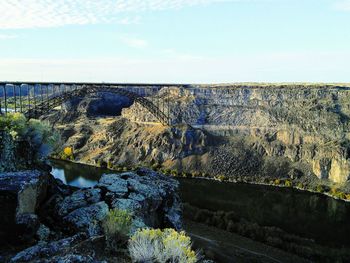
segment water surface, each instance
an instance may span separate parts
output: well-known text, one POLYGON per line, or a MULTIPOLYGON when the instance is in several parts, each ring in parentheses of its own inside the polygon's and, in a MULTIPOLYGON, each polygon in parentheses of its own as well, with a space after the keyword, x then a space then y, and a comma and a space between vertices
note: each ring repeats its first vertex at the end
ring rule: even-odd
POLYGON ((222 210, 227 212, 232 211, 251 222, 255 222, 262 226, 276 226, 287 232, 295 234, 302 237, 311 238, 322 244, 335 247, 344 246, 350 247, 350 203, 334 199, 324 195, 302 191, 295 189, 260 185, 244 184, 222 183, 214 181, 195 179, 180 179, 181 191, 182 199, 197 207, 214 211, 222 210))
POLYGON ((116 173, 110 170, 87 165, 77 164, 69 162, 57 160, 50 160, 52 168, 51 174, 55 177, 61 180, 66 184, 77 187, 82 188, 92 187, 92 186, 96 185, 102 174, 107 173, 116 173))
MULTIPOLYGON (((180 193, 183 201, 197 207, 214 211, 232 211, 251 222, 255 222, 263 226, 276 226, 287 232, 299 235, 307 238, 311 238, 324 245, 339 247, 343 246, 350 247, 350 203, 335 199, 319 194, 311 193, 294 189, 259 185, 223 183, 208 180, 198 179, 179 179, 180 183, 180 193)), ((67 184, 79 187, 90 187, 96 184, 103 173, 116 173, 106 169, 60 161, 52 161, 52 174, 67 184)))

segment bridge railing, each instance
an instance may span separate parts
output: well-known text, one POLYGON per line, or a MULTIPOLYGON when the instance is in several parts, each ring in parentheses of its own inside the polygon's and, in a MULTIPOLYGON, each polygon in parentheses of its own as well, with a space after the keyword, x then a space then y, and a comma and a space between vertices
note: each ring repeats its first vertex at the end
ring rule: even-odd
POLYGON ((41 103, 48 102, 50 98, 62 96, 66 92, 83 88, 74 84, 69 86, 65 85, 50 84, 46 85, 38 84, 13 84, 9 83, 0 85, 0 113, 5 114, 9 112, 25 112, 34 108, 41 103))

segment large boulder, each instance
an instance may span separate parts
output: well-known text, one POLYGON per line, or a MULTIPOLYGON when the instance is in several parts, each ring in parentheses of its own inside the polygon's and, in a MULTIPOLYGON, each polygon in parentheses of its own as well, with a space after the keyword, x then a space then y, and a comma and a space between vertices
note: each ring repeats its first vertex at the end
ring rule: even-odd
MULTIPOLYGON (((128 192, 128 184, 126 180, 124 180, 125 175, 130 173, 125 173, 123 174, 106 174, 101 177, 97 186, 98 187, 102 189, 105 189, 109 194, 117 196, 122 197, 126 196, 128 192)), ((133 172, 129 174, 133 175, 133 172)))
POLYGON ((105 191, 106 202, 109 203, 110 207, 129 211, 133 214, 136 221, 140 222, 147 226, 156 228, 159 227, 172 227, 177 229, 181 229, 181 211, 182 211, 180 199, 177 193, 179 183, 175 180, 149 169, 142 168, 135 172, 127 172, 119 174, 106 174, 102 176, 96 187, 105 191))
POLYGON ((57 206, 57 212, 60 216, 64 216, 73 211, 79 208, 85 207, 91 204, 98 203, 101 199, 101 190, 99 189, 82 189, 73 193, 72 195, 65 197, 63 201, 58 203, 57 206))
POLYGON ((0 174, 0 209, 1 213, 0 222, 0 242, 16 242, 19 240, 25 241, 33 237, 40 225, 36 213, 40 206, 46 198, 49 186, 53 179, 51 175, 45 172, 35 171, 26 171, 0 174))
POLYGON ((80 231, 84 231, 91 236, 95 235, 100 234, 101 231, 99 227, 99 222, 103 221, 108 214, 109 208, 107 204, 103 201, 86 207, 79 208, 75 210, 63 218, 63 219, 69 226, 73 228, 73 230, 80 231))
POLYGON ((55 217, 53 221, 58 223, 55 225, 62 230, 71 233, 84 232, 91 236, 102 234, 101 224, 110 209, 117 209, 130 211, 134 218, 133 230, 142 227, 151 227, 155 228, 170 227, 181 229, 181 221, 182 209, 180 199, 177 193, 179 183, 175 180, 149 169, 142 168, 135 172, 127 172, 116 174, 103 174, 97 185, 93 188, 80 189, 62 198, 57 198, 54 205, 55 211, 55 217))

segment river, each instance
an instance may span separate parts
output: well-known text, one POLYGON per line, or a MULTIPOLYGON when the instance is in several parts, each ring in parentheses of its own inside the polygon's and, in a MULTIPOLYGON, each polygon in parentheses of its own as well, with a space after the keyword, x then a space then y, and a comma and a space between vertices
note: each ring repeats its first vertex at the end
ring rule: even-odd
MULTIPOLYGON (((213 211, 221 210, 227 212, 233 211, 249 221, 257 223, 262 226, 275 226, 285 231, 299 236, 304 238, 313 239, 318 243, 328 247, 350 247, 350 203, 328 197, 323 195, 294 189, 260 185, 224 183, 202 179, 179 179, 180 183, 180 193, 182 200, 196 207, 213 211)), ((52 161, 52 174, 67 184, 79 187, 90 187, 95 184, 103 173, 116 173, 112 171, 100 168, 60 161, 52 161)))

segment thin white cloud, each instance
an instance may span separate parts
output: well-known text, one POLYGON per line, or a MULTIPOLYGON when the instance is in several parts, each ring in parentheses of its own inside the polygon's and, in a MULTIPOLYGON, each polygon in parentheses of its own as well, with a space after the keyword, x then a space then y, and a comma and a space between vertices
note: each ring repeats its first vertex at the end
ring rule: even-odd
POLYGON ((130 47, 137 48, 143 48, 147 46, 148 46, 148 44, 147 40, 133 37, 125 36, 121 37, 120 36, 120 40, 125 44, 130 47))
POLYGON ((18 38, 18 36, 17 35, 9 34, 0 34, 0 40, 5 40, 18 38))
POLYGON ((162 57, 168 58, 181 59, 203 59, 204 57, 191 54, 184 52, 180 52, 175 49, 171 48, 166 49, 160 50, 160 55, 161 53, 162 57))
POLYGON ((343 11, 350 11, 350 0, 341 0, 343 1, 339 1, 335 2, 334 6, 335 8, 335 9, 343 11))
POLYGON ((136 16, 134 17, 125 17, 119 20, 118 23, 118 24, 127 25, 140 24, 141 18, 140 16, 136 16))
MULTIPOLYGON (((171 9, 177 9, 190 6, 203 5, 216 2, 231 1, 229 0, 141 0, 102 0, 98 1, 92 0, 0 0, 0 29, 36 28, 45 27, 56 27, 68 25, 78 25, 104 23, 109 23, 121 21, 125 23, 136 22, 131 19, 127 20, 123 19, 126 13, 138 13, 144 11, 155 11, 171 9)), ((243 1, 250 1, 248 0, 240 0, 243 1)))

